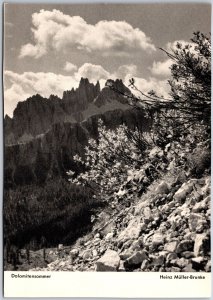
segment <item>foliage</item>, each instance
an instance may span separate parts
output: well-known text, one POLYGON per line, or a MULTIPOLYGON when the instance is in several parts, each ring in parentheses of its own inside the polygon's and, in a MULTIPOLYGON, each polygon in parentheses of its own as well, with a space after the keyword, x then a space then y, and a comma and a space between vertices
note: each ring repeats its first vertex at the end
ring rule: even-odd
POLYGON ((98 140, 91 139, 88 141, 88 145, 85 149, 85 160, 77 155, 73 158, 82 167, 86 170, 78 175, 71 171, 68 174, 72 183, 81 184, 91 187, 95 192, 95 197, 100 197, 105 200, 108 200, 109 195, 113 195, 116 198, 124 197, 132 190, 138 190, 142 188, 143 184, 147 184, 147 173, 150 166, 147 160, 148 154, 153 146, 153 141, 152 141, 149 133, 144 133, 137 129, 133 131, 129 129, 124 125, 119 126, 116 130, 107 129, 101 120, 99 120, 99 136, 98 140))
POLYGON ((177 44, 175 49, 171 49, 171 53, 166 52, 169 57, 174 62, 171 68, 171 76, 172 78, 169 82, 171 89, 171 95, 173 100, 177 103, 177 107, 184 115, 186 120, 189 121, 200 122, 210 126, 211 98, 211 37, 198 32, 196 32, 191 40, 193 43, 184 45, 180 43, 177 44))
MULTIPOLYGON (((141 97, 130 94, 124 94, 129 100, 129 104, 140 109, 144 109, 149 116, 153 121, 153 131, 156 138, 156 145, 164 148, 167 143, 175 140, 179 142, 183 135, 189 135, 198 130, 197 138, 201 131, 204 133, 200 135, 200 141, 210 140, 211 110, 211 37, 196 31, 191 41, 193 42, 187 44, 178 42, 175 48, 172 48, 170 52, 161 48, 173 62, 171 69, 171 79, 168 81, 171 87, 170 98, 166 99, 157 95, 154 91, 150 91, 147 95, 136 87, 134 78, 130 80, 130 87, 138 93, 140 93, 141 97)), ((119 93, 122 93, 110 84, 109 87, 119 93)))

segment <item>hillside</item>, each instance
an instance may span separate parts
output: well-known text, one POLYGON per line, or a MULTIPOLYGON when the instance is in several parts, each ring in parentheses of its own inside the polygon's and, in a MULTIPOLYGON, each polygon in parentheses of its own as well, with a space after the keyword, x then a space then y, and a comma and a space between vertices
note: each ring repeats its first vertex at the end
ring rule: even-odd
MULTIPOLYGON (((192 272, 211 271, 210 246, 210 117, 209 85, 205 81, 202 105, 196 97, 180 101, 179 90, 185 98, 188 89, 180 87, 179 83, 172 82, 173 100, 165 100, 152 92, 142 101, 131 94, 120 80, 108 81, 108 85, 101 91, 99 84, 93 85, 86 79, 81 79, 79 88, 64 93, 63 99, 52 96, 47 100, 38 95, 18 104, 12 119, 5 117, 6 146, 4 220, 6 245, 5 249, 5 268, 11 270, 36 270, 103 271, 154 271, 192 272)), ((137 90, 132 79, 131 86, 137 90)), ((177 76, 175 67, 172 75, 177 76)))

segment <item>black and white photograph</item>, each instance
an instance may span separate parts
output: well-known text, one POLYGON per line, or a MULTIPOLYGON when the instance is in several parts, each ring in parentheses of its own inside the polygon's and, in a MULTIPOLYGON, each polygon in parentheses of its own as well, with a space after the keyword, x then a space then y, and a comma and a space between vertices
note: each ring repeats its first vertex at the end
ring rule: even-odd
POLYGON ((197 275, 211 272, 210 232, 211 162, 211 3, 128 3, 118 4, 103 3, 57 4, 8 3, 4 5, 4 47, 3 51, 4 125, 4 184, 3 207, 3 237, 4 271, 21 272, 72 272, 163 272, 165 278, 174 273, 181 277, 181 272, 197 275))

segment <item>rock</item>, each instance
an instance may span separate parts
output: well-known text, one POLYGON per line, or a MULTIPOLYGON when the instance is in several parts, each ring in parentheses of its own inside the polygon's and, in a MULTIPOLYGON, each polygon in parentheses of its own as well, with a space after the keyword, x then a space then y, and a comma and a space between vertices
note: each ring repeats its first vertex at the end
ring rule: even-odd
POLYGON ((58 250, 63 250, 63 244, 58 244, 58 250))
POLYGON ((206 198, 199 202, 195 204, 193 208, 192 209, 193 212, 199 212, 203 210, 206 210, 208 208, 208 204, 210 204, 210 196, 207 196, 206 198))
POLYGON ((144 216, 146 219, 150 219, 152 214, 151 210, 149 206, 148 206, 144 208, 143 212, 144 216))
POLYGON ((206 265, 205 268, 206 273, 207 272, 211 272, 211 261, 209 260, 206 265))
POLYGON ((183 257, 187 258, 188 259, 194 257, 194 252, 190 251, 184 251, 186 252, 182 252, 181 255, 183 257))
POLYGON ((189 214, 190 216, 191 211, 189 207, 186 207, 182 208, 182 209, 180 213, 181 217, 188 218, 189 214))
POLYGON ((189 260, 182 257, 183 258, 176 259, 175 261, 175 265, 179 267, 179 268, 183 268, 188 265, 189 261, 189 260))
POLYGON ((125 272, 126 271, 124 266, 124 262, 125 261, 121 260, 119 266, 118 272, 125 272))
POLYGON ((119 255, 122 260, 126 260, 133 255, 133 250, 131 249, 126 249, 126 250, 119 254, 119 255))
POLYGON ((96 271, 114 271, 114 272, 118 270, 120 261, 120 258, 117 252, 112 250, 108 249, 105 253, 96 263, 96 271))
POLYGON ((168 262, 172 260, 175 260, 177 258, 177 254, 175 253, 169 253, 166 258, 166 262, 167 260, 168 262))
POLYGON ((206 259, 202 257, 196 257, 191 259, 192 264, 192 268, 196 270, 203 270, 206 262, 206 259))
POLYGON ((79 251, 78 249, 73 249, 70 251, 70 256, 73 258, 75 258, 77 255, 78 257, 79 251))
POLYGON ((204 234, 197 234, 195 239, 194 248, 194 254, 196 257, 200 255, 206 255, 210 250, 210 238, 207 234, 203 233, 204 234))
POLYGON ((170 269, 171 272, 181 272, 181 268, 172 266, 170 269))
POLYGON ((154 246, 158 246, 162 244, 164 244, 165 236, 160 233, 157 233, 153 235, 152 241, 152 245, 154 246))
POLYGON ((152 259, 151 265, 156 266, 160 266, 164 265, 165 260, 165 256, 164 255, 161 255, 157 256, 153 256, 152 259))
POLYGON ((122 241, 123 243, 128 240, 132 239, 136 239, 140 236, 141 230, 142 225, 139 220, 135 218, 136 219, 131 220, 126 228, 122 231, 118 237, 117 241, 119 242, 122 241))
POLYGON ((192 268, 192 264, 191 263, 189 264, 182 269, 183 272, 194 272, 196 271, 192 268))
POLYGON ((131 249, 134 250, 140 250, 141 248, 141 241, 136 240, 132 242, 131 249))
POLYGON ((98 234, 95 234, 94 238, 100 238, 100 233, 96 233, 98 234))
POLYGON ((82 256, 83 260, 87 260, 91 258, 92 256, 92 251, 90 250, 85 250, 82 254, 82 256))
POLYGON ((157 187, 155 191, 157 194, 167 194, 169 192, 169 188, 168 184, 164 181, 162 181, 157 187))
POLYGON ((159 147, 155 146, 149 153, 149 155, 148 155, 150 159, 152 159, 156 156, 160 154, 158 153, 162 153, 162 151, 159 147))
POLYGON ((109 232, 111 233, 107 233, 106 237, 105 235, 105 240, 108 241, 109 241, 113 238, 114 234, 115 233, 109 232))
POLYGON ((183 184, 187 179, 186 175, 184 171, 180 172, 181 173, 177 176, 176 180, 176 183, 182 183, 183 184))
POLYGON ((143 261, 141 265, 141 270, 143 270, 143 271, 147 269, 148 268, 150 264, 148 259, 147 259, 143 260, 143 261))
POLYGON ((137 265, 143 262, 143 260, 148 259, 147 253, 144 251, 139 251, 137 252, 127 259, 127 264, 131 266, 132 265, 137 265))
POLYGON ((202 192, 204 196, 208 194, 210 194, 211 190, 211 177, 208 177, 205 182, 205 186, 202 188, 202 192))
POLYGON ((180 253, 186 251, 191 251, 193 250, 194 242, 191 240, 184 240, 182 241, 178 244, 176 249, 176 253, 180 253))
POLYGON ((175 252, 177 245, 178 242, 177 241, 173 241, 171 242, 170 242, 164 245, 164 250, 168 252, 175 252))
POLYGON ((188 224, 189 222, 189 229, 193 232, 202 233, 204 229, 205 229, 207 224, 206 220, 201 214, 195 213, 191 213, 189 217, 188 224))
POLYGON ((93 250, 92 251, 92 256, 94 257, 98 256, 98 253, 96 249, 95 249, 93 250))
POLYGON ((183 235, 184 240, 194 240, 196 236, 196 233, 189 232, 187 231, 184 235, 184 237, 183 235))
POLYGON ((193 190, 193 186, 195 183, 195 181, 194 180, 190 180, 187 182, 182 184, 182 185, 174 195, 173 197, 176 201, 180 202, 186 198, 187 194, 188 194, 193 190))

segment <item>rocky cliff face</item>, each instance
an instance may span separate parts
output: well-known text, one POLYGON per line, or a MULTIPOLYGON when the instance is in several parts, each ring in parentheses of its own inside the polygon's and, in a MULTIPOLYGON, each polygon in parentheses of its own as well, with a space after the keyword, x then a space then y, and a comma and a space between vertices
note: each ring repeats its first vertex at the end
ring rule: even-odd
MULTIPOLYGON (((82 79, 78 89, 65 92, 62 99, 52 95, 49 99, 42 98, 40 95, 36 95, 19 104, 14 112, 14 118, 5 117, 5 183, 6 187, 16 184, 28 184, 34 182, 42 182, 57 175, 65 175, 67 170, 75 168, 72 158, 76 153, 83 155, 85 146, 89 137, 97 138, 97 127, 98 119, 102 118, 104 122, 108 127, 112 128, 124 123, 131 127, 140 124, 145 130, 148 126, 149 122, 145 117, 142 111, 131 109, 126 103, 126 99, 112 91, 106 87, 100 93, 100 87, 98 82, 95 86, 86 79, 82 79)), ((116 83, 122 91, 128 91, 121 81, 116 81, 116 83)))
MULTIPOLYGON (((98 81, 96 85, 89 82, 88 79, 81 78, 79 86, 76 90, 65 91, 62 98, 52 95, 47 99, 37 94, 29 98, 25 101, 19 102, 14 112, 13 118, 6 116, 4 121, 5 141, 5 145, 10 145, 29 141, 41 134, 43 134, 50 130, 53 124, 62 123, 72 123, 80 122, 95 114, 105 112, 105 108, 106 104, 111 104, 113 101, 117 103, 117 108, 124 110, 128 108, 125 98, 114 92, 107 87, 100 91, 100 85, 98 81)), ((129 91, 120 80, 116 80, 115 85, 122 91, 130 92, 129 91)), ((111 109, 107 106, 107 110, 113 110, 113 105, 111 109)))
POLYGON ((96 85, 94 85, 91 83, 89 83, 88 79, 81 78, 79 86, 76 90, 72 89, 71 91, 66 91, 63 93, 63 97, 62 99, 64 107, 67 113, 70 114, 87 109, 89 105, 100 93, 100 85, 98 81, 96 85))

